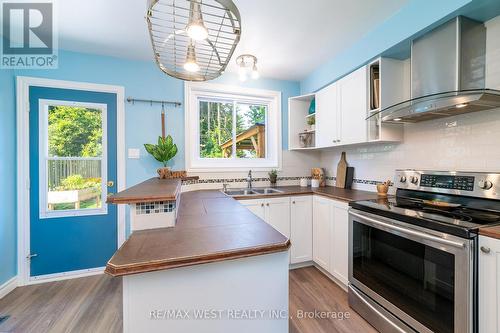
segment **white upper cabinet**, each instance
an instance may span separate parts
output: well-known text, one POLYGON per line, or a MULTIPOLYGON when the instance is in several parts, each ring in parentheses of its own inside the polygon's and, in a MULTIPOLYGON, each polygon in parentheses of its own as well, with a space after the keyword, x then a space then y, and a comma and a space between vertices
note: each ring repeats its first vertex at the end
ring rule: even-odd
POLYGON ((339 130, 340 124, 339 101, 339 86, 337 83, 333 83, 316 93, 316 147, 329 147, 337 144, 340 139, 339 130))
POLYGON ((351 144, 367 142, 367 111, 368 105, 367 82, 367 68, 364 66, 339 81, 339 85, 340 113, 340 135, 338 144, 351 144))

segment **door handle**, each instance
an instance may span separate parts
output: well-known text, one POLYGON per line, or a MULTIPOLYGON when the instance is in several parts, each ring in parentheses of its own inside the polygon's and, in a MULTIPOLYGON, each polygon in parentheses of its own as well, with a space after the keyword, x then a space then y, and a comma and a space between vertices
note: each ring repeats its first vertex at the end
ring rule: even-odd
POLYGON ((107 182, 107 187, 113 187, 114 185, 114 181, 111 180, 107 182))
POLYGON ((27 261, 28 260, 31 260, 31 258, 36 257, 39 255, 35 253, 34 254, 30 254, 26 256, 27 261))

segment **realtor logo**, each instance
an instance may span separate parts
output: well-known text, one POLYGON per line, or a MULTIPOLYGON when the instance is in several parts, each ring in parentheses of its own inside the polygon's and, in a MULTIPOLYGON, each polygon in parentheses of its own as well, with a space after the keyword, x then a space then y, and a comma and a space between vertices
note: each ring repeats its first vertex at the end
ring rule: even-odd
POLYGON ((55 32, 54 15, 54 10, 52 1, 30 2, 19 1, 2 1, 2 45, 1 68, 13 68, 34 69, 41 68, 45 69, 50 68, 57 68, 57 41, 55 32))

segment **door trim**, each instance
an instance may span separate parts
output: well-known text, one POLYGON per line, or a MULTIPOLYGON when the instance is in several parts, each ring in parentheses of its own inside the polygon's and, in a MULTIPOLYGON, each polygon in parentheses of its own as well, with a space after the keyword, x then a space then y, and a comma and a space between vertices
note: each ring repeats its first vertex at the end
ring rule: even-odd
MULTIPOLYGON (((30 187, 29 170, 29 90, 30 86, 39 86, 53 88, 92 91, 117 94, 117 192, 126 189, 125 164, 125 109, 124 102, 125 98, 124 87, 120 86, 82 82, 66 81, 32 77, 16 76, 16 105, 17 139, 17 242, 17 280, 19 286, 32 284, 38 282, 30 280, 30 267, 29 262, 26 258, 30 253, 30 204, 29 191, 30 187)), ((125 240, 125 205, 119 205, 117 211, 117 246, 121 246, 125 240)), ((78 277, 81 272, 65 272, 51 275, 51 281, 73 277, 78 277)))

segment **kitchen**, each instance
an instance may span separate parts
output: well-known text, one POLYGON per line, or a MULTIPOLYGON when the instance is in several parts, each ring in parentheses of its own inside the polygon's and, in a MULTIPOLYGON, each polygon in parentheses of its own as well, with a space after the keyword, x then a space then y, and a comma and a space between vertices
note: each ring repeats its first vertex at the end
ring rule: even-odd
POLYGON ((383 1, 377 5, 354 1, 341 15, 339 2, 261 4, 269 7, 269 16, 261 14, 246 1, 168 1, 158 0, 119 8, 102 6, 97 14, 88 4, 49 2, 58 9, 58 68, 1 68, 5 154, 1 165, 6 175, 4 187, 16 195, 2 195, 5 206, 0 246, 4 254, 0 271, 0 331, 25 332, 97 331, 248 332, 500 332, 498 255, 500 251, 499 156, 495 138, 499 130, 500 86, 500 6, 495 0, 449 1, 440 5, 415 1, 383 1), (130 22, 127 42, 108 15, 119 9, 130 22), (291 31, 295 38, 282 37, 286 24, 300 16, 301 23, 291 31), (96 14, 95 26, 79 29, 77 23, 96 14), (336 11, 334 20, 314 20, 315 15, 327 16, 328 10, 336 11), (295 58, 280 52, 277 38, 283 38, 281 52, 295 48, 295 58), (324 51, 311 50, 312 43, 324 43, 324 51), (318 31, 308 42, 302 31, 318 31), (225 38, 217 40, 217 20, 225 38), (342 22, 347 24, 347 32, 337 29, 342 22), (271 15, 286 7, 280 18, 271 15))

